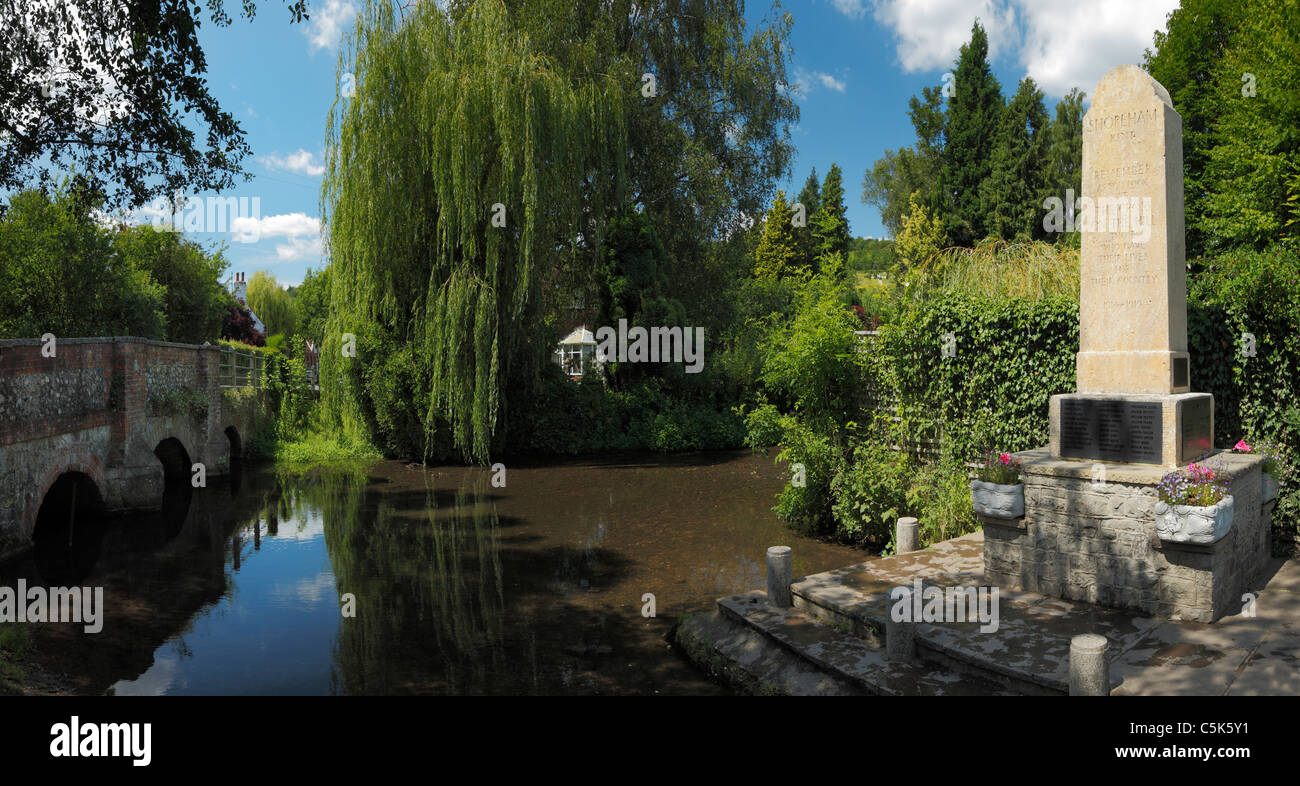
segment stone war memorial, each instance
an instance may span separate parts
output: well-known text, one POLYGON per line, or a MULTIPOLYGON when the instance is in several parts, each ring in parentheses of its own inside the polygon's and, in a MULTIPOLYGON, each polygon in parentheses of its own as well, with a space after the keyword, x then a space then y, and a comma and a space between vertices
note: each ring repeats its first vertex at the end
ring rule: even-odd
POLYGON ((1190 389, 1196 358, 1188 353, 1182 143, 1182 123, 1165 88, 1136 65, 1123 65, 1109 71, 1097 86, 1083 124, 1080 297, 1076 392, 1051 397, 1049 446, 1016 454, 1024 462, 1024 517, 1003 520, 983 516, 985 577, 1003 586, 1178 620, 1210 622, 1240 610, 1242 592, 1269 558, 1269 513, 1261 499, 1261 457, 1214 450, 1214 396, 1190 389), (1227 532, 1188 538, 1156 529, 1157 486, 1165 474, 1194 462, 1211 467, 1228 485, 1235 509, 1227 532))

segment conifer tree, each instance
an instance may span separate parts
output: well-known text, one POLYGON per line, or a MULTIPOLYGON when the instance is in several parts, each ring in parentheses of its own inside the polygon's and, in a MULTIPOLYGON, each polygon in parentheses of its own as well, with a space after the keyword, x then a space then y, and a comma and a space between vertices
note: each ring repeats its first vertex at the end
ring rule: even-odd
POLYGON ((1046 236, 1041 224, 1040 198, 1045 180, 1048 118, 1043 102, 1043 95, 1030 77, 1021 81, 1017 92, 1008 105, 993 154, 991 171, 981 188, 982 211, 989 234, 1007 240, 1026 240, 1046 236))
POLYGON ((833 163, 822 185, 819 208, 813 222, 815 255, 818 259, 833 254, 839 254, 847 260, 850 233, 846 213, 842 172, 838 165, 833 163))
POLYGON ((989 233, 981 201, 981 190, 992 169, 992 154, 1006 111, 998 82, 992 73, 988 58, 988 39, 982 27, 977 20, 973 25, 971 40, 961 48, 956 64, 953 96, 949 98, 944 134, 945 142, 941 180, 946 210, 943 220, 948 241, 953 244, 969 246, 989 233))
POLYGON ((811 270, 816 269, 815 221, 820 205, 820 184, 814 167, 797 198, 804 208, 804 227, 796 227, 796 233, 798 237, 804 266, 811 270))
POLYGON ((801 268, 800 262, 801 258, 799 246, 792 222, 793 210, 783 190, 779 190, 765 220, 762 237, 755 252, 754 275, 760 278, 774 278, 789 275, 801 268))

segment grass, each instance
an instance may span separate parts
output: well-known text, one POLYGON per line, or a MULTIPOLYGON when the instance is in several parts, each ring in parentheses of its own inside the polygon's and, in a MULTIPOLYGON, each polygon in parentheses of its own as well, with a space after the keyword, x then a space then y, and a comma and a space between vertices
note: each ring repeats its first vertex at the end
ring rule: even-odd
POLYGON ((1012 298, 1039 299, 1062 296, 1078 299, 1080 288, 1080 251, 1067 243, 1050 243, 1039 241, 1016 243, 995 240, 983 242, 974 248, 947 248, 931 259, 928 268, 934 272, 924 284, 931 289, 951 289, 997 299, 1012 298))
POLYGON ((302 464, 358 459, 382 459, 380 451, 370 445, 350 438, 338 432, 315 428, 290 437, 277 436, 274 428, 266 428, 259 434, 252 448, 256 453, 279 463, 302 464))

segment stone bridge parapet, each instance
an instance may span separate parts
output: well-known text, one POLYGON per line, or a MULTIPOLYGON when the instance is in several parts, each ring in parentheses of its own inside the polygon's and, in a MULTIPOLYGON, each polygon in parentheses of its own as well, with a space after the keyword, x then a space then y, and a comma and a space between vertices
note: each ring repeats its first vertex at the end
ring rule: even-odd
POLYGON ((0 340, 0 555, 30 544, 40 507, 52 485, 66 473, 79 473, 93 482, 100 499, 91 501, 110 513, 155 510, 161 505, 164 484, 169 476, 189 478, 193 464, 203 464, 207 476, 226 475, 261 422, 260 396, 224 396, 217 373, 225 347, 171 343, 131 337, 56 339, 51 346, 39 339, 0 340))

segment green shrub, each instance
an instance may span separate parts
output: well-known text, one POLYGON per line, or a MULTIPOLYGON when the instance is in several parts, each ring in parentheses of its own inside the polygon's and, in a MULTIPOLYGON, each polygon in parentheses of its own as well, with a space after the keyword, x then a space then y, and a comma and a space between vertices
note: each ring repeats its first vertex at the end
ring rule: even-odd
POLYGON ((506 426, 497 449, 517 455, 577 455, 634 450, 669 452, 738 448, 744 444, 745 428, 742 416, 701 396, 701 400, 689 400, 678 386, 661 379, 648 379, 626 391, 609 390, 593 376, 574 383, 553 365, 547 365, 535 394, 518 399, 507 411, 506 426))
POLYGON ((1227 448, 1243 438, 1250 444, 1263 440, 1278 446, 1283 484, 1273 518, 1276 527, 1295 533, 1300 530, 1300 474, 1293 457, 1300 455, 1300 334, 1300 253, 1282 248, 1265 251, 1238 251, 1196 261, 1189 283, 1189 336, 1193 389, 1215 394, 1215 444, 1227 448), (1254 338, 1253 355, 1247 355, 1248 334, 1254 338))
POLYGON ((1078 350, 1078 305, 1068 298, 1022 299, 992 299, 946 291, 907 310, 897 323, 881 327, 879 338, 866 357, 870 382, 898 404, 898 421, 888 423, 893 443, 910 445, 931 434, 938 434, 953 456, 969 457, 990 448, 1014 452, 1047 444, 1050 396, 1075 391, 1075 354, 1078 350), (950 335, 952 354, 945 354, 945 337, 950 335))
POLYGON ((150 389, 146 401, 146 411, 152 416, 170 416, 175 415, 188 417, 197 422, 202 422, 208 415, 208 398, 204 391, 191 385, 166 390, 150 389))
POLYGON ((838 534, 854 540, 889 541, 897 519, 912 509, 908 499, 915 470, 914 463, 903 453, 894 451, 876 442, 867 442, 855 448, 850 462, 832 479, 833 514, 838 534))

